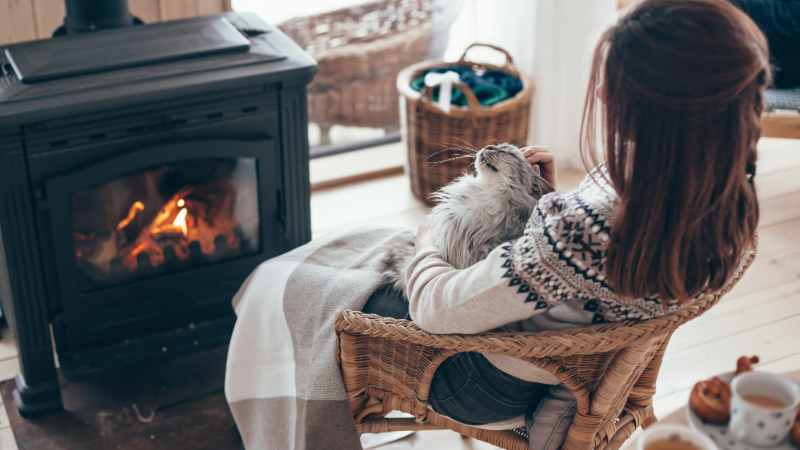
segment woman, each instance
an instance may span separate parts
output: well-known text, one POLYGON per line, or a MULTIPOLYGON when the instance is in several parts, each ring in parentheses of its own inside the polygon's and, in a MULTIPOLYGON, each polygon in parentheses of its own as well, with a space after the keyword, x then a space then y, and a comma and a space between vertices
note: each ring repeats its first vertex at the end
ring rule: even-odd
MULTIPOLYGON (((444 261, 434 246, 426 221, 419 228, 416 240, 417 255, 406 271, 410 318, 426 331, 437 333, 477 333, 495 329, 510 331, 539 331, 634 319, 647 319, 669 313, 707 292, 720 289, 737 269, 745 251, 754 243, 759 210, 753 180, 764 90, 771 80, 767 42, 750 18, 725 0, 646 0, 632 6, 600 39, 595 49, 582 126, 582 155, 596 166, 599 142, 606 161, 595 168, 577 190, 549 194, 541 199, 522 237, 499 247, 483 261, 467 269, 458 271, 444 261)), ((483 424, 507 420, 529 412, 558 380, 527 362, 501 356, 462 352, 449 358, 438 368, 431 387, 430 404, 435 411, 465 424, 483 424)), ((547 150, 539 148, 526 153, 531 163, 540 165, 545 178, 555 185, 555 161, 547 150)), ((397 303, 375 294, 364 310, 368 312, 398 317, 397 303)))

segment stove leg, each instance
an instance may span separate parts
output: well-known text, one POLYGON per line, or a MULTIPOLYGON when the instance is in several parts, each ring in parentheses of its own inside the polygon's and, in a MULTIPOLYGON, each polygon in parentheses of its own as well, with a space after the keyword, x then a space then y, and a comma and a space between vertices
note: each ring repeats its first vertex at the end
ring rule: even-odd
POLYGON ((4 148, 0 152, 0 265, 0 297, 17 344, 20 372, 16 377, 17 388, 13 395, 21 416, 28 418, 40 416, 59 411, 63 409, 51 341, 49 304, 39 242, 35 205, 28 173, 27 159, 21 148, 12 143, 10 149, 4 148))
POLYGON ((19 412, 22 417, 27 419, 31 419, 62 411, 63 407, 58 379, 42 382, 32 386, 27 384, 23 375, 20 371, 15 378, 17 389, 12 393, 19 412))

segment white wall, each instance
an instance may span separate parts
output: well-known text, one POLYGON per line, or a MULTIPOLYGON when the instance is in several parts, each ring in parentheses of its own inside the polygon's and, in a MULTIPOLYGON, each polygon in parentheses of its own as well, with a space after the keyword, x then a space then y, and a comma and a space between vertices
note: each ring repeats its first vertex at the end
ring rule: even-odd
POLYGON ((559 166, 563 168, 583 169, 578 150, 580 123, 594 44, 601 33, 614 18, 617 10, 617 0, 500 0, 502 4, 499 20, 499 24, 509 24, 498 37, 497 43, 514 54, 518 67, 533 78, 536 86, 531 122, 530 144, 550 146, 557 155, 559 166))

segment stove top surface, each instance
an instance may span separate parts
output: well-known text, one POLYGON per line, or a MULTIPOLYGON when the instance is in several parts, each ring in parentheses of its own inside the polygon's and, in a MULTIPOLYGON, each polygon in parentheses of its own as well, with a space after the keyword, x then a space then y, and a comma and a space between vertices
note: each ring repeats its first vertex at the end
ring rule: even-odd
MULTIPOLYGON (((148 26, 134 26, 104 30, 91 33, 65 36, 23 43, 7 49, 5 53, 20 82, 27 84, 87 74, 209 55, 249 50, 250 41, 225 18, 211 16, 198 20, 161 23, 148 26)), ((276 52, 273 59, 281 59, 283 55, 276 52)))
POLYGON ((92 33, 19 43, 0 49, 0 128, 9 125, 14 126, 55 117, 114 108, 131 104, 189 96, 212 90, 224 90, 262 83, 307 84, 316 72, 316 62, 280 31, 253 14, 232 12, 217 15, 100 31, 92 33))

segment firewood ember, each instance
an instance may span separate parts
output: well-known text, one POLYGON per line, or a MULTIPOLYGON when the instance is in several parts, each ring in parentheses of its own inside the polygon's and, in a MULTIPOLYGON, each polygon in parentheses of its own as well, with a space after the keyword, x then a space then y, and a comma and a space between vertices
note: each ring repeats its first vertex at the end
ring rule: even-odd
POLYGON ((137 258, 137 266, 139 270, 147 270, 151 268, 151 263, 149 254, 145 252, 141 252, 143 253, 138 254, 136 260, 137 258))

